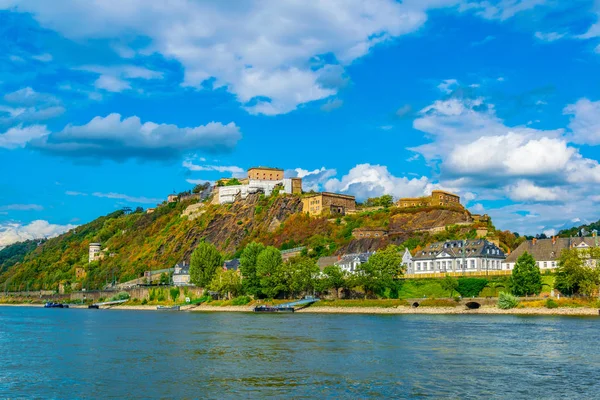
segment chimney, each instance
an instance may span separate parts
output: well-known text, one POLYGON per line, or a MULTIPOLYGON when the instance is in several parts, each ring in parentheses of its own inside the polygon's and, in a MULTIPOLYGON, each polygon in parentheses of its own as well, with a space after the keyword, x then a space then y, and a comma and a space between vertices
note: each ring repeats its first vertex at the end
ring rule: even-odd
POLYGON ((557 237, 556 236, 552 236, 552 244, 554 245, 556 242, 557 237))
POLYGON ((533 238, 532 240, 532 244, 535 245, 536 245, 537 239, 538 238, 533 238))
POLYGON ((338 256, 338 261, 342 260, 341 259, 341 257, 339 254, 338 256))

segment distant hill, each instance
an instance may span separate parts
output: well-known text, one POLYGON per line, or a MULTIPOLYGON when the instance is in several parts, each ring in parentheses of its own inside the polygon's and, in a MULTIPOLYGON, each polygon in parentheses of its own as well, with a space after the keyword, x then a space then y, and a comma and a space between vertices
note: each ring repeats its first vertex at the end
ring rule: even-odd
POLYGON ((583 230, 589 235, 595 230, 600 231, 600 220, 595 222, 561 230, 558 232, 558 236, 562 237, 579 236, 583 230))
POLYGON ((27 240, 27 241, 15 243, 4 248, 0 252, 0 273, 6 271, 7 269, 20 262, 22 262, 26 255, 36 248, 40 244, 44 242, 40 240, 27 240))
MULTIPOLYGON (((6 284, 10 291, 29 286, 30 290, 56 289, 59 283, 73 284, 73 287, 100 288, 114 277, 120 283, 143 276, 144 271, 167 268, 183 260, 188 260, 192 251, 203 240, 212 243, 230 259, 239 255, 247 243, 257 241, 283 249, 307 245, 309 256, 314 257, 379 249, 391 243, 405 244, 411 249, 434 240, 457 239, 475 236, 474 226, 465 225, 469 217, 464 210, 436 207, 419 210, 393 208, 370 211, 338 218, 310 217, 302 212, 301 195, 277 195, 269 197, 253 193, 246 200, 224 205, 202 203, 192 200, 160 205, 151 214, 141 211, 130 213, 119 211, 106 215, 41 244, 25 242, 8 247, 3 252, 5 261, 0 276, 0 289, 6 284), (354 239, 351 232, 357 227, 378 227, 390 230, 390 235, 384 238, 354 239), (88 264, 88 247, 90 242, 101 242, 104 255, 103 259, 88 264), (439 233, 415 232, 446 225, 451 227, 439 233), (87 278, 76 280, 75 269, 82 266, 87 272, 87 278)), ((490 223, 485 225, 493 235, 494 228, 490 223)))

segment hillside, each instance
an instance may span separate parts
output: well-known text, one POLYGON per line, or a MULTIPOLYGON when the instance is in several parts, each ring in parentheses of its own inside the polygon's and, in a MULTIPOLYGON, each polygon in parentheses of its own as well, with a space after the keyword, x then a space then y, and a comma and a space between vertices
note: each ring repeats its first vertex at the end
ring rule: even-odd
POLYGON ((246 244, 256 241, 282 249, 303 245, 309 247, 308 255, 313 257, 379 249, 391 243, 399 244, 404 243, 411 248, 425 244, 429 241, 473 237, 474 227, 454 224, 465 224, 468 217, 464 210, 447 209, 439 207, 421 210, 384 209, 329 219, 324 217, 312 218, 301 212, 301 195, 280 195, 267 198, 255 193, 245 200, 226 205, 217 205, 208 203, 196 204, 195 200, 161 205, 152 213, 139 212, 128 214, 118 210, 41 244, 25 248, 21 245, 9 246, 5 251, 14 252, 20 247, 19 256, 4 264, 5 271, 0 275, 0 287, 7 286, 9 290, 30 289, 56 289, 59 283, 70 285, 75 289, 82 287, 92 289, 101 287, 114 279, 123 282, 143 276, 144 271, 168 268, 183 260, 188 260, 191 253, 200 241, 204 240, 214 244, 229 258, 237 256, 246 244), (377 239, 353 239, 352 230, 359 227, 381 227, 390 230, 389 236, 377 239), (88 264, 88 245, 92 242, 101 242, 104 255, 104 259, 88 264), (452 225, 441 233, 415 232, 441 225, 452 225), (86 269, 87 277, 76 280, 77 267, 86 269))

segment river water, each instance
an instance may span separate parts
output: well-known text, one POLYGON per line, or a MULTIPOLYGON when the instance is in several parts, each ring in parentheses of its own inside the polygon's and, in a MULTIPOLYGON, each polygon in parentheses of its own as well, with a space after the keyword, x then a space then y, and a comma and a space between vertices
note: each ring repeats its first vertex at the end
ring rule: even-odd
POLYGON ((389 315, 312 314, 260 315, 240 313, 201 313, 0 307, 0 398, 116 398, 121 399, 144 398, 382 398, 557 398, 600 398, 600 318, 463 315, 389 315))

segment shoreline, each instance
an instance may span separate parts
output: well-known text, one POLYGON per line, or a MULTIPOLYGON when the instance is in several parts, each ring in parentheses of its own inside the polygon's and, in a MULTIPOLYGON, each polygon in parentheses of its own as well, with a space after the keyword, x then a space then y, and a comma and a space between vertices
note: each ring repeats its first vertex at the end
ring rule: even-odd
MULTIPOLYGON (((541 307, 537 308, 516 308, 505 310, 500 309, 494 306, 483 306, 478 309, 472 310, 461 307, 419 307, 415 308, 408 306, 386 307, 342 307, 320 306, 313 306, 295 311, 297 313, 332 314, 361 314, 404 315, 411 314, 434 315, 499 315, 566 316, 600 316, 600 310, 596 308, 584 307, 563 307, 551 309, 541 307)), ((253 312, 253 306, 214 306, 206 305, 194 306, 182 305, 180 311, 195 312, 244 312, 249 313, 253 312)), ((108 310, 153 311, 167 311, 157 310, 156 305, 121 305, 115 306, 102 307, 99 309, 108 310)), ((34 304, 24 303, 22 304, 0 304, 0 307, 32 307, 43 308, 43 304, 34 304)), ((79 309, 87 309, 87 306, 75 305, 69 305, 70 308, 79 309)))

